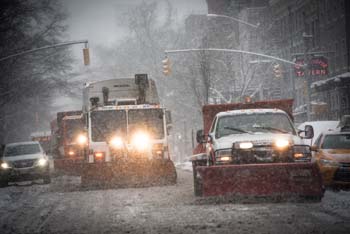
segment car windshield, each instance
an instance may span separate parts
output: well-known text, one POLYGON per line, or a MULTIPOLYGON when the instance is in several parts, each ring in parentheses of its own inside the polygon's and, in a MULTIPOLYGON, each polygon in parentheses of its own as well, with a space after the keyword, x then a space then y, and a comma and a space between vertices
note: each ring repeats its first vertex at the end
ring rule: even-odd
POLYGON ((286 133, 292 134, 296 134, 293 126, 291 122, 288 117, 284 114, 280 113, 256 113, 250 114, 241 114, 225 116, 219 118, 216 128, 216 138, 218 138, 229 135, 234 134, 250 133, 261 132, 286 133))
POLYGON ((7 146, 5 150, 4 156, 7 157, 17 156, 33 154, 40 153, 40 148, 38 144, 24 144, 22 145, 15 145, 7 146))
POLYGON ((141 130, 143 130, 147 132, 155 139, 161 139, 164 137, 163 116, 163 110, 161 109, 143 109, 141 110, 129 110, 128 113, 128 120, 129 134, 132 135, 134 131, 135 132, 141 130))
POLYGON ((126 117, 126 110, 109 110, 107 111, 95 111, 91 113, 91 129, 92 141, 97 142, 101 142, 106 141, 115 135, 122 136, 122 137, 126 135, 126 128, 127 124, 126 117))
POLYGON ((350 134, 341 134, 337 135, 326 135, 324 139, 323 143, 321 147, 323 149, 350 149, 350 134))

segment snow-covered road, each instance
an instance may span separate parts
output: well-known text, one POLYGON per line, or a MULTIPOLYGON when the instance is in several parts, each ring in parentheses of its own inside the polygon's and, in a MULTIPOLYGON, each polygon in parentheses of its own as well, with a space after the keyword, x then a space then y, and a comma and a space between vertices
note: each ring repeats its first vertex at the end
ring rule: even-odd
POLYGON ((178 182, 176 186, 119 189, 89 190, 79 188, 80 178, 64 176, 56 177, 50 185, 15 185, 0 189, 0 233, 141 233, 284 233, 349 233, 350 227, 350 192, 337 192, 327 191, 322 203, 265 203, 253 204, 225 203, 216 204, 202 199, 197 199, 193 196, 192 175, 189 171, 178 170, 178 182))

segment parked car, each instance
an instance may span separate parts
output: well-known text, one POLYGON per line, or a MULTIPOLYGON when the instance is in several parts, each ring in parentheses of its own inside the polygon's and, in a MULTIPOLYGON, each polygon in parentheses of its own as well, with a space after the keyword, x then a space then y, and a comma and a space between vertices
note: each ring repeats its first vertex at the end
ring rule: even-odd
POLYGON ((350 131, 345 131, 336 130, 334 131, 329 131, 321 133, 317 139, 316 138, 315 144, 311 147, 313 152, 313 157, 320 169, 323 179, 325 185, 350 185, 350 131))
POLYGON ((4 151, 0 163, 0 186, 7 186, 9 182, 23 181, 30 180, 43 179, 44 183, 47 184, 51 182, 49 167, 49 162, 48 158, 46 154, 42 148, 39 142, 35 141, 28 142, 23 142, 13 143, 5 145, 4 151))
POLYGON ((338 129, 337 128, 339 124, 339 121, 309 121, 301 124, 296 127, 300 130, 304 130, 306 125, 310 125, 313 127, 314 133, 314 137, 311 139, 305 139, 304 142, 309 145, 311 146, 319 136, 322 132, 332 130, 338 129))

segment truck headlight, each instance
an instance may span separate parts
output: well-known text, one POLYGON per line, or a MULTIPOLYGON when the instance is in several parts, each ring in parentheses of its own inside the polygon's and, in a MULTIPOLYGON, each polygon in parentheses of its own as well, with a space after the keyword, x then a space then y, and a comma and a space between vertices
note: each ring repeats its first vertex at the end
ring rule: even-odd
POLYGON ((47 165, 48 162, 49 161, 43 158, 39 159, 37 162, 38 166, 43 167, 47 165))
POLYGON ((86 135, 82 134, 81 134, 79 135, 78 135, 77 139, 77 143, 82 146, 86 144, 88 140, 86 135))
POLYGON ((136 148, 137 150, 142 151, 146 150, 150 148, 150 137, 147 133, 143 132, 138 132, 134 134, 131 140, 131 142, 132 146, 136 148))
POLYGON ((288 147, 289 147, 290 143, 288 140, 284 139, 279 139, 275 141, 275 146, 279 149, 284 149, 288 147))
POLYGON ((1 165, 2 170, 3 169, 7 169, 11 167, 10 166, 7 162, 2 162, 1 165))
POLYGON ((232 161, 232 156, 231 149, 229 150, 220 150, 216 151, 216 160, 219 161, 225 162, 230 161, 232 161))
POLYGON ((123 146, 123 141, 121 137, 116 136, 112 138, 109 143, 110 143, 111 146, 116 149, 121 149, 123 146))
POLYGON ((321 164, 325 166, 338 167, 339 165, 339 163, 335 161, 327 159, 321 159, 319 160, 320 164, 321 164))

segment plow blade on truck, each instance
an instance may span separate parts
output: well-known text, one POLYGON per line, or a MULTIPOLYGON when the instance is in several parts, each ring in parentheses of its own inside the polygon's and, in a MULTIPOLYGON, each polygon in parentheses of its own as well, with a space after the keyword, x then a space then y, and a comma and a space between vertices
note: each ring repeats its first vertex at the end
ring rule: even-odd
POLYGON ((212 166, 199 166, 195 167, 195 187, 196 195, 207 197, 216 196, 227 196, 241 198, 251 197, 274 198, 279 199, 300 198, 311 199, 317 201, 322 199, 324 191, 320 174, 316 165, 312 163, 267 163, 263 164, 228 165, 212 166))
POLYGON ((134 161, 106 163, 91 163, 83 165, 82 170, 81 182, 83 186, 107 186, 130 187, 143 187, 157 185, 171 185, 176 183, 177 177, 175 166, 171 160, 156 160, 152 161, 146 160, 142 160, 138 161, 134 161))

